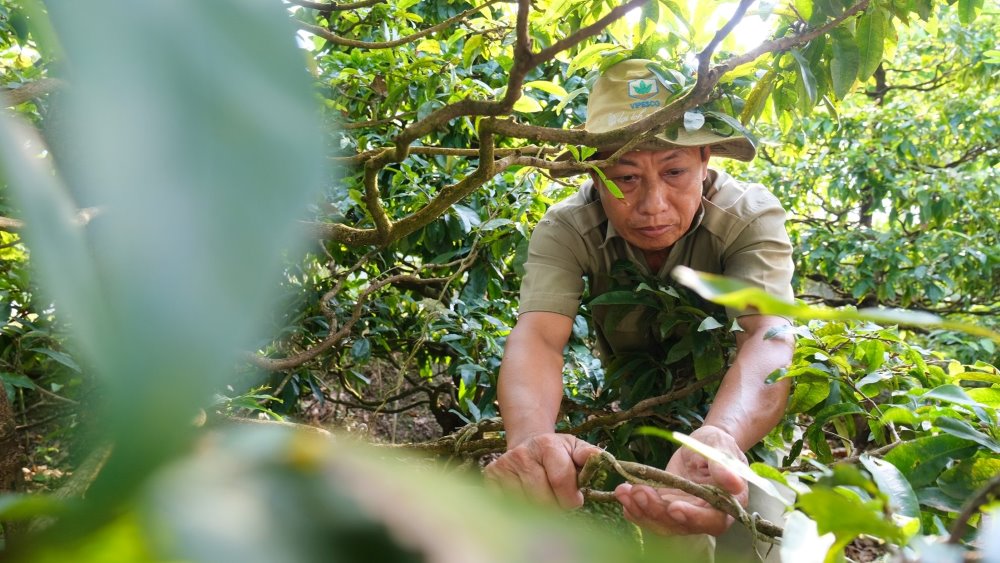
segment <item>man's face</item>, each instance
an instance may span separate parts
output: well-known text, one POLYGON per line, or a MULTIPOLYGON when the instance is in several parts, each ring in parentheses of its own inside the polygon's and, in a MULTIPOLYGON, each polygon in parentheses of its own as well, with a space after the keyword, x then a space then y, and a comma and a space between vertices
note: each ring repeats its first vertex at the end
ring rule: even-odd
POLYGON ((619 234, 632 245, 646 252, 654 252, 669 248, 688 231, 701 203, 703 182, 707 178, 709 150, 705 148, 632 151, 626 154, 614 165, 603 170, 606 176, 615 183, 624 195, 623 199, 616 198, 598 178, 594 178, 600 192, 601 203, 609 220, 619 234))

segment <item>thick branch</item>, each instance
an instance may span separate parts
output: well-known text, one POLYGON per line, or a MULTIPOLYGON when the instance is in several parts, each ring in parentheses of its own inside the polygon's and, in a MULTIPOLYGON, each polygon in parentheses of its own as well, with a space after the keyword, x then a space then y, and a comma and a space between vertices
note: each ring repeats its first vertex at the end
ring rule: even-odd
MULTIPOLYGON (((625 15, 629 10, 644 3, 649 0, 633 0, 610 11, 607 15, 596 22, 534 55, 530 54, 530 47, 519 42, 515 47, 515 63, 510 73, 505 97, 498 101, 488 101, 467 99, 442 107, 406 129, 396 139, 397 160, 404 158, 408 153, 410 143, 454 119, 463 116, 498 116, 510 112, 514 103, 520 96, 524 78, 532 69, 554 57, 557 53, 599 33, 613 21, 625 15)), ((519 22, 523 10, 519 10, 519 22)))
POLYGON ((3 89, 0 98, 3 102, 4 107, 14 106, 50 93, 65 86, 65 82, 61 80, 53 78, 43 78, 24 84, 17 88, 9 88, 3 89))

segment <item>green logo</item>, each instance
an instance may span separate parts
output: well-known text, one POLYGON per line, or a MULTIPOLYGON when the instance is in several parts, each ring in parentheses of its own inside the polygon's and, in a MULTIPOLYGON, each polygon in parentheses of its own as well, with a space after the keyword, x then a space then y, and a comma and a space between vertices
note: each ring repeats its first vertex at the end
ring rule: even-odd
POLYGON ((657 83, 653 80, 637 79, 639 80, 632 80, 628 82, 628 93, 630 97, 641 99, 647 99, 655 96, 658 92, 657 83))

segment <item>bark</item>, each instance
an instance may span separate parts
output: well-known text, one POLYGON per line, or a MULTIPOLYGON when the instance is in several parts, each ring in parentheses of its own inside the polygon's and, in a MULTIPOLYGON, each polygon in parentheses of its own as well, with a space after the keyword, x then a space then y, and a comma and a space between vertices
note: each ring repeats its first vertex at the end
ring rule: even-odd
MULTIPOLYGON (((0 385, 0 493, 17 492, 23 490, 23 477, 22 470, 24 459, 16 431, 16 421, 13 409, 4 388, 0 385)), ((3 526, 4 535, 7 545, 11 545, 11 538, 17 534, 14 525, 8 522, 0 522, 3 526)))

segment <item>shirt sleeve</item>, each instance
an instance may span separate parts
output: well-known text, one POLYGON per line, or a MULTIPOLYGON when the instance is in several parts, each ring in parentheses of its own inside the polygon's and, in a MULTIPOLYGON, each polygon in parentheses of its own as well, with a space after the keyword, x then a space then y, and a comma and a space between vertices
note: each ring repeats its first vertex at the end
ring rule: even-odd
POLYGON ((524 277, 521 284, 519 314, 539 311, 559 313, 574 319, 579 309, 583 289, 584 261, 583 241, 578 233, 560 220, 547 214, 536 226, 530 238, 524 277))
MULTIPOLYGON (((771 194, 761 200, 754 218, 732 238, 723 255, 723 275, 739 279, 764 289, 770 294, 791 302, 794 298, 791 282, 794 269, 792 258, 792 246, 785 227, 785 213, 779 202, 771 194)), ((736 309, 726 308, 731 319, 748 312, 736 309)))

